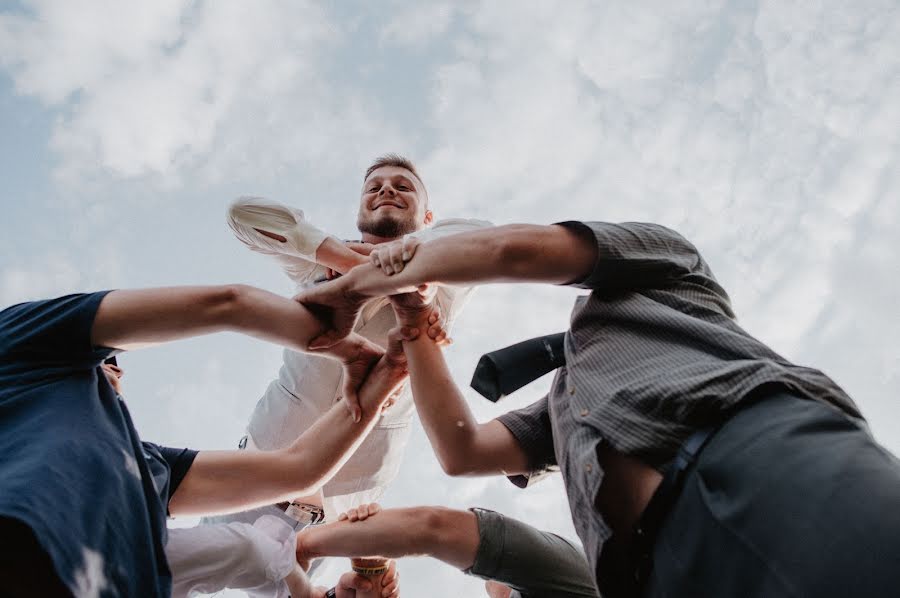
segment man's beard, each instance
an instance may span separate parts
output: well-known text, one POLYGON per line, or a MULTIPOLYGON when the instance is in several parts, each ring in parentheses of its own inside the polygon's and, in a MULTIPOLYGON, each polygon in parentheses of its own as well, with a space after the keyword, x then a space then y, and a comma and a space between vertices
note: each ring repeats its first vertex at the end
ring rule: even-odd
POLYGON ((367 233, 382 238, 398 238, 408 233, 415 232, 418 228, 413 220, 401 220, 388 217, 379 217, 368 219, 358 218, 357 227, 361 233, 367 233))

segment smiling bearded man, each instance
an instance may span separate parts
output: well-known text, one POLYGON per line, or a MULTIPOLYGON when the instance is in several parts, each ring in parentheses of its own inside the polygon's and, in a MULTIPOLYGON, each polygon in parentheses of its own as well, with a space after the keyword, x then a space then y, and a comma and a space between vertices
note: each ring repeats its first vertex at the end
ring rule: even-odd
MULTIPOLYGON (((357 223, 362 242, 344 242, 310 225, 301 210, 262 198, 240 198, 230 206, 228 222, 238 239, 254 251, 274 257, 299 290, 322 281, 334 273, 345 273, 354 266, 368 262, 367 256, 377 244, 412 236, 423 241, 490 226, 488 222, 465 219, 451 219, 434 222, 425 186, 412 162, 393 153, 378 158, 366 171, 360 199, 357 223)), ((254 522, 264 514, 275 514, 296 530, 323 521, 362 504, 377 501, 397 474, 408 439, 414 406, 410 391, 405 387, 357 451, 316 496, 297 497, 289 503, 271 506, 226 517, 228 521, 254 522)), ((278 377, 271 382, 253 412, 239 447, 260 450, 274 450, 290 444, 343 397, 353 413, 358 413, 354 390, 343 386, 341 368, 327 358, 286 350, 278 377)), ((363 337, 385 346, 388 331, 397 325, 392 308, 385 298, 368 303, 356 328, 363 337)), ((448 331, 471 291, 469 287, 441 287, 433 297, 448 331)))

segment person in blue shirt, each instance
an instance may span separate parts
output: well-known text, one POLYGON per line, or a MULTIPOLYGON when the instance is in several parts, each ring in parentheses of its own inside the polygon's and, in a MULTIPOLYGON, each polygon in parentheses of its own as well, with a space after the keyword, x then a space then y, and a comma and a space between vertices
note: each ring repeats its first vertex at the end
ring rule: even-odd
MULTIPOLYGON (((235 331, 303 351, 323 328, 309 311, 295 301, 244 285, 220 286, 104 291, 14 305, 0 312, 0 533, 4 558, 0 559, 0 588, 4 596, 169 596, 172 582, 165 555, 167 515, 193 515, 231 512, 268 504, 312 492, 338 470, 374 424, 387 399, 406 376, 405 364, 396 358, 399 345, 387 352, 356 334, 327 353, 344 364, 346 393, 357 395, 364 408, 358 421, 340 402, 292 445, 280 451, 196 451, 163 447, 141 441, 117 388, 120 371, 109 359, 120 351, 220 331, 235 331)), ((295 598, 322 595, 303 579, 291 590, 295 598)))

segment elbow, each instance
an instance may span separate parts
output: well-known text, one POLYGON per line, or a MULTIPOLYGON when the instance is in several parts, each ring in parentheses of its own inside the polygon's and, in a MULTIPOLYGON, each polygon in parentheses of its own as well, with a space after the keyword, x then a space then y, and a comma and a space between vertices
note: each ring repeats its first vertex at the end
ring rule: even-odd
POLYGON ((451 477, 462 477, 470 475, 474 472, 471 462, 462 455, 444 455, 439 457, 439 462, 441 467, 445 474, 451 477))
POLYGON ((458 525, 456 516, 457 512, 446 507, 422 506, 410 508, 409 516, 410 525, 416 532, 412 535, 418 543, 413 552, 431 556, 435 553, 435 547, 445 544, 447 539, 458 525))

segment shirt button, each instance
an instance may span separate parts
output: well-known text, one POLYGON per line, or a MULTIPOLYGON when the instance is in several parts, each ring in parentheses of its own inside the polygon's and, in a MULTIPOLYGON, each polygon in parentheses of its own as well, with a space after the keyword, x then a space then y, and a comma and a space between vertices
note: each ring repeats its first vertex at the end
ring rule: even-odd
POLYGON ((582 409, 580 413, 581 417, 585 417, 589 415, 589 410, 587 409, 582 409))
POLYGON ((571 395, 574 395, 576 391, 574 387, 572 387, 568 389, 568 393, 571 395))
POLYGON ((591 473, 592 469, 592 465, 589 463, 587 463, 584 468, 587 473, 591 473))

